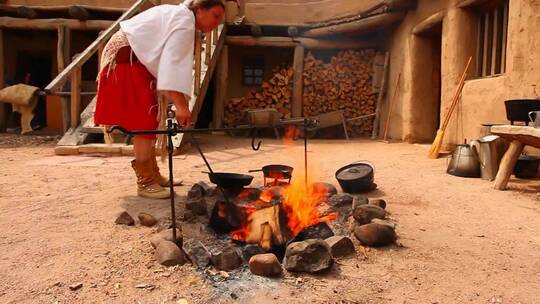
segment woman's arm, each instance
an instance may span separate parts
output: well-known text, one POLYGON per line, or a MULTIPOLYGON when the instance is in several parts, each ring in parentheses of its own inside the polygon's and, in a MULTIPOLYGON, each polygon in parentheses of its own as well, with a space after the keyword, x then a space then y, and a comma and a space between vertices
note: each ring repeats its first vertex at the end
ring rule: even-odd
POLYGON ((183 127, 188 127, 191 123, 191 114, 188 103, 184 94, 176 91, 162 91, 163 94, 174 102, 176 109, 176 118, 178 123, 183 127))

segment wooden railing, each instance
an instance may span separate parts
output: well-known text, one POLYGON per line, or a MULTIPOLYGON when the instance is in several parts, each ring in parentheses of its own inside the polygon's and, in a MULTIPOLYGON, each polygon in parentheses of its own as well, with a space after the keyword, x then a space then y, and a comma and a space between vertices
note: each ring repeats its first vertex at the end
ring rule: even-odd
POLYGON ((211 32, 205 34, 204 40, 201 32, 197 31, 195 37, 195 45, 194 54, 195 58, 194 73, 194 95, 199 96, 201 92, 202 84, 201 82, 203 77, 202 72, 203 65, 206 65, 208 67, 207 71, 210 70, 211 59, 215 51, 218 51, 217 46, 222 32, 216 29, 211 32))

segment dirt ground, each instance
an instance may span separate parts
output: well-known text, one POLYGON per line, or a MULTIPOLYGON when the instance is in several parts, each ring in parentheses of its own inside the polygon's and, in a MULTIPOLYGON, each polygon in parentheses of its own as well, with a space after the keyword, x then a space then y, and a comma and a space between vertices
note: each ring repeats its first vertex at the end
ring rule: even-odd
MULTIPOLYGON (((491 182, 450 176, 445 173, 447 159, 431 160, 426 157, 428 146, 399 143, 388 144, 365 140, 313 140, 309 146, 309 162, 320 170, 318 179, 338 185, 334 175, 336 169, 355 160, 370 160, 376 167, 375 180, 380 188, 368 196, 386 198, 392 219, 396 221, 400 245, 365 251, 358 247, 357 256, 339 261, 329 273, 317 276, 287 273, 282 278, 272 279, 253 276, 244 268, 227 274, 198 269, 188 264, 180 267, 164 268, 155 261, 149 240, 156 228, 119 226, 114 224, 114 214, 123 207, 135 216, 140 210, 166 217, 169 201, 149 201, 137 197, 129 157, 54 156, 53 139, 0 135, 0 273, 0 303, 333 303, 540 303, 540 218, 539 181, 523 181, 512 179, 509 191, 495 191, 491 182), (81 289, 73 291, 68 287, 81 282, 81 289)), ((215 170, 242 172, 270 163, 294 164, 303 151, 300 140, 290 149, 277 140, 265 139, 260 152, 251 151, 249 139, 207 136, 200 139, 215 170)), ((174 158, 175 172, 187 185, 176 189, 181 196, 198 180, 207 180, 202 160, 194 152, 174 158)), ((183 223, 184 238, 203 238, 209 234, 207 227, 196 222, 183 223)), ((262 177, 257 174, 253 184, 262 184, 262 177)))

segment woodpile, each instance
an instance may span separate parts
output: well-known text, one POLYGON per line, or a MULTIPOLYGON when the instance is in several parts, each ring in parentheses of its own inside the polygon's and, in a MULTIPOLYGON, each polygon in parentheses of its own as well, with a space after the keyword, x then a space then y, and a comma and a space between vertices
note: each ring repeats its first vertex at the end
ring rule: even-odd
POLYGON ((240 123, 244 117, 246 110, 253 109, 260 109, 275 108, 280 114, 280 118, 291 118, 292 85, 294 72, 293 67, 285 67, 279 66, 272 71, 273 75, 268 81, 264 81, 260 87, 252 90, 245 96, 241 98, 233 98, 229 100, 225 106, 224 124, 230 126, 240 123))
MULTIPOLYGON (((314 116, 318 114, 339 110, 343 110, 346 120, 364 115, 375 113, 378 94, 373 92, 372 84, 373 62, 376 54, 375 50, 366 50, 356 51, 348 50, 339 52, 327 63, 318 59, 310 52, 305 56, 303 79, 304 84, 303 97, 303 111, 305 116, 314 116)), ((352 120, 347 122, 349 133, 355 135, 370 135, 373 128, 373 117, 365 119, 352 120)))

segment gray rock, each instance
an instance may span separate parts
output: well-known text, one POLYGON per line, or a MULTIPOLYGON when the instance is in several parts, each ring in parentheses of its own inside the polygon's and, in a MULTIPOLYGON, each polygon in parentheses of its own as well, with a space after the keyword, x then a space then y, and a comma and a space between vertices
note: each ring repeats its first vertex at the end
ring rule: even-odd
POLYGON ((201 267, 205 267, 211 264, 211 256, 208 250, 200 241, 192 239, 184 241, 183 248, 188 257, 196 266, 201 267))
MULTIPOLYGON (((155 248, 159 245, 159 243, 165 240, 166 241, 174 242, 173 240, 172 229, 168 229, 160 232, 152 237, 150 241, 152 246, 155 248)), ((176 243, 180 246, 182 246, 183 239, 181 227, 179 225, 176 230, 176 238, 177 242, 176 243)))
POLYGON ((116 217, 115 224, 131 226, 133 226, 135 223, 134 219, 132 218, 126 210, 122 210, 121 212, 120 210, 116 217))
POLYGON ((371 223, 377 223, 375 224, 385 225, 393 229, 397 228, 396 227, 396 224, 393 222, 386 220, 384 220, 376 218, 374 219, 372 219, 371 223))
POLYGON ((203 215, 207 215, 207 206, 206 201, 203 197, 199 197, 201 198, 188 199, 185 206, 187 211, 188 210, 194 215, 202 216, 203 215))
POLYGON ((369 202, 370 205, 374 205, 379 207, 383 209, 386 209, 387 204, 385 200, 381 199, 374 199, 369 202))
POLYGON ((351 195, 342 193, 343 194, 335 194, 331 196, 328 200, 329 204, 335 207, 341 207, 345 206, 350 205, 353 203, 353 199, 354 199, 351 195))
POLYGON ((249 244, 244 247, 242 251, 242 254, 244 261, 249 261, 251 257, 260 254, 264 254, 265 252, 259 245, 255 244, 249 244))
POLYGON ((353 216, 355 220, 356 220, 358 224, 362 225, 370 223, 372 219, 376 218, 383 219, 386 217, 386 211, 383 209, 377 206, 371 205, 361 205, 356 207, 353 211, 353 216))
POLYGON ((230 246, 220 251, 211 251, 211 259, 212 263, 217 269, 226 271, 230 271, 240 267, 242 264, 242 259, 236 248, 230 246))
POLYGON ((207 183, 203 181, 199 181, 192 186, 192 189, 197 188, 198 188, 203 196, 208 196, 212 194, 212 187, 210 187, 207 183))
POLYGON ((297 242, 304 241, 310 239, 319 239, 323 240, 332 236, 335 236, 333 232, 326 222, 321 222, 314 225, 308 227, 304 229, 293 238, 290 242, 297 242))
POLYGON ((270 254, 263 254, 255 255, 249 259, 249 268, 251 272, 256 275, 269 277, 274 276, 280 275, 282 272, 282 268, 277 258, 274 254, 268 253, 270 254))
POLYGON ((153 216, 147 213, 142 212, 138 214, 138 218, 141 224, 141 225, 149 227, 154 226, 158 222, 156 218, 153 216))
POLYGON ((351 239, 345 236, 333 236, 325 240, 329 246, 331 251, 332 256, 335 258, 347 256, 356 253, 355 248, 353 243, 351 239))
POLYGON ((367 197, 363 195, 354 195, 354 201, 353 199, 352 209, 356 209, 357 207, 361 205, 365 205, 368 204, 369 200, 368 197, 367 197))
POLYGON ((394 229, 388 226, 375 223, 371 223, 364 225, 357 225, 354 229, 354 234, 359 241, 364 245, 368 246, 377 247, 389 245, 395 242, 396 236, 394 229))
POLYGON ((326 242, 322 240, 316 240, 312 239, 301 242, 292 243, 287 247, 285 255, 284 266, 288 271, 297 272, 318 273, 329 269, 333 263, 333 257, 332 259, 330 248, 326 242))
POLYGON ((193 186, 188 192, 187 195, 187 199, 190 200, 199 200, 203 198, 203 189, 197 186, 193 186))
POLYGON ((158 261, 161 265, 169 267, 177 265, 182 265, 186 263, 186 259, 183 253, 179 247, 175 243, 168 241, 161 241, 158 245, 156 249, 155 256, 158 261))

